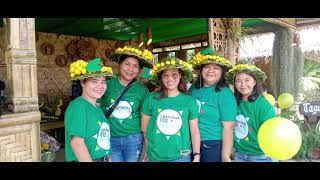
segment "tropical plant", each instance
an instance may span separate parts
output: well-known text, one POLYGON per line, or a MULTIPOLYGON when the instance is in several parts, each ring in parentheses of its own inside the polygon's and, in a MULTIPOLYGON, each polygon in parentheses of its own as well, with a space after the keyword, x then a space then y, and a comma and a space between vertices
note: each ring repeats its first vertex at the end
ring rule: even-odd
POLYGON ((320 132, 316 129, 312 128, 308 129, 300 128, 301 129, 302 139, 302 143, 300 149, 296 155, 295 155, 294 159, 313 159, 314 157, 314 155, 313 154, 315 149, 320 147, 320 132))
POLYGON ((311 127, 307 120, 304 117, 300 116, 298 118, 298 114, 297 110, 293 109, 285 109, 281 111, 281 116, 285 118, 289 119, 296 123, 299 127, 301 133, 302 139, 302 143, 300 148, 296 155, 292 158, 294 159, 301 160, 309 160, 314 159, 314 151, 318 148, 320 147, 320 132, 318 128, 315 128, 311 127))
POLYGON ((320 88, 320 63, 317 63, 309 59, 305 59, 304 70, 302 80, 303 90, 304 92, 308 91, 312 91, 314 90, 318 91, 320 88))

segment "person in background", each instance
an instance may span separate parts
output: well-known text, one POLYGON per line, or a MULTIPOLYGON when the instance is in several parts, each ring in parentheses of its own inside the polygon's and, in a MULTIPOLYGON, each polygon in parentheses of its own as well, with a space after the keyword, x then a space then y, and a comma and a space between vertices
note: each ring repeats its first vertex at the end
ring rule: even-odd
POLYGON ((120 96, 125 89, 129 88, 121 98, 118 104, 110 116, 109 120, 111 128, 111 132, 112 156, 113 162, 136 162, 140 160, 143 143, 143 136, 141 132, 141 115, 140 113, 142 102, 149 94, 148 88, 144 84, 139 81, 135 81, 139 76, 144 66, 145 67, 152 68, 152 53, 146 49, 142 51, 141 49, 131 46, 126 46, 118 49, 110 55, 113 60, 118 62, 118 73, 115 78, 107 81, 108 89, 100 100, 101 104, 104 111, 107 112, 120 96), (132 82, 132 84, 128 84, 132 82))
POLYGON ((262 88, 261 83, 264 82, 267 77, 266 74, 254 65, 247 61, 240 61, 231 69, 227 72, 226 77, 229 83, 233 84, 235 92, 234 92, 237 102, 237 114, 236 121, 234 142, 236 151, 235 153, 234 160, 237 162, 271 162, 276 161, 264 154, 259 145, 257 136, 259 128, 265 121, 271 118, 275 117, 276 113, 273 107, 269 102, 262 94, 262 88))
POLYGON ((168 58, 162 60, 161 63, 156 64, 152 70, 152 75, 151 81, 155 86, 160 86, 159 91, 154 92, 143 102, 142 111, 142 117, 141 128, 145 136, 146 148, 146 152, 144 155, 144 161, 159 162, 199 162, 200 156, 200 135, 198 125, 198 107, 195 99, 187 94, 186 83, 192 79, 192 66, 186 62, 174 57, 168 58))
POLYGON ((103 161, 111 161, 110 154, 110 130, 109 123, 100 107, 97 103, 96 100, 102 96, 106 90, 106 78, 109 78, 113 76, 113 72, 111 67, 102 66, 101 58, 96 58, 86 62, 80 59, 70 65, 70 74, 71 80, 80 80, 82 91, 81 95, 70 102, 65 113, 65 146, 66 160, 69 161, 89 162, 96 161, 98 162, 103 161))
POLYGON ((233 149, 233 138, 237 107, 236 100, 225 79, 225 74, 228 69, 232 67, 230 61, 223 57, 218 52, 214 52, 212 48, 209 47, 196 54, 192 59, 194 69, 199 71, 197 80, 192 85, 189 90, 190 94, 196 99, 199 106, 199 125, 201 137, 201 148, 200 150, 201 156, 200 162, 230 162, 233 149))

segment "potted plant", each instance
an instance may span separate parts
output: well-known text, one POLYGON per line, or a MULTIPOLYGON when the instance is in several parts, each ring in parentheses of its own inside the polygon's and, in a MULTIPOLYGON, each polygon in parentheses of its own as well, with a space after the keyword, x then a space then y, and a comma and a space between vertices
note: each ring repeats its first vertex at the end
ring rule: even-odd
POLYGON ((49 150, 49 145, 48 143, 44 143, 42 144, 41 145, 41 158, 42 162, 54 162, 56 158, 56 153, 52 151, 49 150))
POLYGON ((54 162, 56 159, 56 153, 59 149, 61 144, 53 137, 50 135, 42 131, 40 131, 41 149, 41 158, 42 162, 54 162))

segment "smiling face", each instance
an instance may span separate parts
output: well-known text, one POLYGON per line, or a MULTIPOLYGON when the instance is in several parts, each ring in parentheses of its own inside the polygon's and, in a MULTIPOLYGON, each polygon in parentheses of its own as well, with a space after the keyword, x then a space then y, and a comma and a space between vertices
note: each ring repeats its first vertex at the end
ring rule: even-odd
POLYGON ((140 67, 139 62, 135 57, 127 57, 126 59, 122 61, 119 65, 119 73, 121 82, 125 83, 123 84, 128 84, 130 82, 139 75, 140 71, 140 67))
POLYGON ((102 97, 106 90, 106 78, 103 76, 98 76, 93 78, 88 78, 84 80, 81 80, 81 84, 83 92, 83 96, 84 96, 89 100, 94 103, 97 99, 102 97))
POLYGON ((168 70, 164 70, 164 71, 161 75, 161 80, 164 86, 169 90, 171 90, 178 89, 179 81, 180 83, 181 74, 180 74, 178 69, 166 69, 168 70))
POLYGON ((203 65, 201 73, 202 79, 203 77, 204 85, 206 86, 218 83, 221 78, 222 72, 223 71, 221 66, 218 65, 213 63, 211 63, 203 65))
POLYGON ((256 80, 250 75, 246 73, 238 73, 240 74, 236 74, 235 81, 235 86, 238 91, 242 94, 243 99, 248 99, 248 97, 252 94, 254 86, 256 85, 256 80))

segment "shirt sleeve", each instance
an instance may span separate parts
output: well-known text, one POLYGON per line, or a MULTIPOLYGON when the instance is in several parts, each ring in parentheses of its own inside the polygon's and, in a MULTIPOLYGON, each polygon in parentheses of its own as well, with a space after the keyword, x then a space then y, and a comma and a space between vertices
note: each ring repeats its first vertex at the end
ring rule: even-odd
POLYGON ((263 100, 260 102, 262 102, 260 107, 259 110, 260 113, 259 118, 261 122, 261 124, 266 121, 276 116, 276 113, 274 108, 268 101, 268 100, 264 99, 266 98, 262 96, 263 100))
POLYGON ((77 136, 85 138, 86 134, 87 118, 85 105, 83 104, 77 103, 79 104, 71 104, 71 106, 69 108, 68 113, 66 117, 67 118, 66 121, 69 121, 69 125, 67 128, 69 129, 66 131, 70 132, 67 134, 70 136, 77 136))
POLYGON ((191 97, 193 99, 190 101, 189 108, 190 106, 190 111, 189 120, 192 120, 199 117, 199 108, 195 98, 191 97))
POLYGON ((218 93, 219 95, 219 99, 218 105, 220 116, 222 121, 235 121, 237 113, 237 103, 234 95, 230 89, 229 88, 225 88, 227 89, 224 89, 218 93))
POLYGON ((145 98, 142 104, 142 112, 145 114, 149 116, 151 116, 152 112, 152 109, 151 104, 153 103, 151 103, 153 96, 151 96, 151 94, 146 97, 148 98, 145 98))
POLYGON ((142 86, 145 88, 143 88, 142 99, 143 99, 147 98, 150 94, 149 90, 146 86, 142 86))

